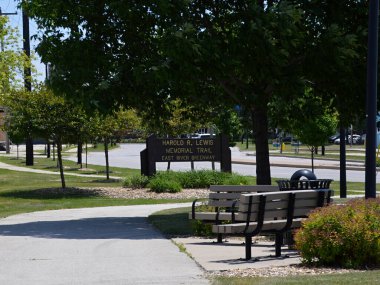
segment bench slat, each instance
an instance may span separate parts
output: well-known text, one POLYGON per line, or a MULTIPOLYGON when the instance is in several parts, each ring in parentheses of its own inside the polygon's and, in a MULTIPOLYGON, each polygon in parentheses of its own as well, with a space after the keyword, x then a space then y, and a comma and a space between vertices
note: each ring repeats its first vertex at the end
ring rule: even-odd
MULTIPOLYGON (((314 207, 314 208, 318 206, 317 203, 318 201, 315 199, 296 199, 294 207, 296 208, 303 207, 314 207)), ((266 203, 266 209, 270 209, 283 208, 288 206, 288 201, 286 200, 281 200, 279 201, 271 201, 266 203)), ((240 203, 239 207, 239 211, 244 212, 248 211, 249 204, 245 203, 240 203)), ((256 207, 257 208, 258 207, 258 203, 254 203, 252 207, 252 208, 256 207)), ((327 203, 327 198, 325 198, 325 203, 327 203)))
POLYGON ((241 193, 248 192, 268 192, 279 191, 279 187, 275 185, 210 185, 210 192, 237 192, 241 193))
MULTIPOLYGON (((276 218, 283 218, 287 216, 287 209, 283 209, 281 210, 276 210, 268 211, 270 210, 265 211, 264 220, 272 220, 276 218)), ((303 208, 299 208, 294 210, 294 217, 300 217, 307 216, 310 212, 312 210, 316 208, 314 207, 307 207, 303 208)), ((237 212, 235 215, 235 220, 238 221, 246 221, 248 216, 248 214, 247 213, 237 212)), ((250 217, 250 221, 257 221, 258 217, 258 212, 256 211, 252 211, 250 217)))
MULTIPOLYGON (((217 225, 213 225, 212 230, 214 233, 229 234, 243 234, 246 227, 246 223, 235 223, 233 224, 217 225)), ((268 221, 263 224, 262 231, 273 231, 280 230, 285 226, 287 221, 285 220, 274 220, 272 221, 268 221)), ((302 222, 305 219, 301 218, 296 218, 298 219, 293 219, 293 222, 291 228, 296 228, 300 227, 302 222)), ((257 227, 257 223, 251 222, 253 223, 250 223, 248 228, 248 232, 252 231, 257 227)))
MULTIPOLYGON (((210 200, 208 204, 209 206, 218 207, 232 207, 235 201, 231 200, 224 200, 220 201, 216 200, 210 200)), ((238 201, 235 205, 237 208, 239 205, 238 201)))
POLYGON ((226 193, 222 192, 224 193, 210 193, 209 195, 209 199, 234 199, 236 200, 240 198, 241 193, 236 192, 234 193, 226 193))
MULTIPOLYGON (((215 221, 216 219, 217 213, 215 212, 196 212, 195 215, 195 220, 211 221, 215 221)), ((218 218, 218 220, 223 221, 227 221, 232 220, 232 213, 228 212, 220 212, 218 218)), ((189 213, 189 219, 192 219, 192 213, 189 213)))
POLYGON ((271 200, 282 199, 288 199, 290 193, 295 193, 296 195, 296 199, 317 198, 318 196, 318 192, 323 191, 327 192, 327 190, 298 190, 294 191, 287 191, 277 192, 267 193, 247 194, 242 194, 239 200, 243 203, 249 203, 250 196, 252 196, 252 201, 254 202, 258 202, 260 198, 261 194, 267 197, 271 200))

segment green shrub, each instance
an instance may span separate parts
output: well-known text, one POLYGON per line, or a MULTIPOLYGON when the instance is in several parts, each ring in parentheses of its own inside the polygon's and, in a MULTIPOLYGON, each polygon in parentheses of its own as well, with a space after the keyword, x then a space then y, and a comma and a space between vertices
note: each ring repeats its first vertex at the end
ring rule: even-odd
POLYGON ((167 192, 171 193, 175 193, 179 192, 183 189, 182 188, 179 182, 175 180, 171 180, 166 178, 166 175, 157 175, 151 179, 148 185, 152 192, 153 191, 157 193, 167 192))
POLYGON ((148 183, 149 183, 149 179, 147 176, 141 175, 135 175, 124 179, 123 184, 124 187, 130 187, 134 189, 143 188, 147 187, 148 183))
POLYGON ((296 246, 300 253, 304 263, 326 266, 335 266, 347 268, 355 268, 374 267, 380 265, 380 198, 375 199, 355 199, 344 205, 333 205, 318 209, 312 213, 299 231, 295 235, 296 246))
POLYGON ((248 185, 249 183, 248 179, 244 176, 233 173, 223 181, 223 184, 226 185, 248 185))
POLYGON ((244 176, 240 176, 240 175, 223 172, 208 170, 202 170, 198 171, 177 172, 177 178, 181 184, 183 188, 208 188, 212 185, 226 185, 224 184, 233 185, 244 185, 248 184, 248 180, 244 176))
POLYGON ((192 220, 191 223, 192 228, 194 235, 198 236, 207 237, 211 237, 216 235, 212 232, 212 225, 210 224, 206 224, 199 220, 192 220))
MULTIPOLYGON (((203 222, 204 221, 196 220, 191 220, 191 224, 192 230, 194 235, 199 236, 208 237, 212 237, 216 235, 212 232, 212 224, 208 224, 203 222)), ((198 212, 208 212, 213 211, 216 209, 215 208, 206 204, 199 204, 201 205, 197 205, 196 210, 198 212)))
POLYGON ((202 170, 198 171, 190 171, 182 172, 166 171, 158 172, 154 177, 150 178, 145 176, 137 175, 127 178, 123 182, 123 187, 130 187, 134 189, 139 188, 151 187, 151 185, 157 188, 159 192, 178 192, 183 188, 208 188, 212 185, 247 185, 249 180, 245 177, 237 174, 208 170, 202 170), (162 191, 160 190, 166 187, 161 187, 161 186, 170 184, 175 188, 179 188, 173 185, 180 185, 180 190, 162 191))

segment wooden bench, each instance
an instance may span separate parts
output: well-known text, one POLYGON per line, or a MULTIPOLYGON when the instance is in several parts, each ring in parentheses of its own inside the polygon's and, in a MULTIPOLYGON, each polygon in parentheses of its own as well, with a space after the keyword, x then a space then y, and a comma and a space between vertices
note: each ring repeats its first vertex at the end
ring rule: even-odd
MULTIPOLYGON (((196 212, 196 206, 199 201, 197 198, 192 204, 192 212, 189 213, 189 219, 195 220, 199 220, 205 223, 219 224, 222 221, 235 221, 234 215, 239 205, 239 198, 242 193, 253 193, 268 192, 279 191, 279 187, 270 185, 211 185, 208 200, 205 205, 212 207, 214 211, 200 212, 196 212)), ((217 241, 222 243, 222 235, 218 235, 217 241)))
POLYGON ((252 236, 253 237, 261 233, 270 233, 275 234, 275 253, 276 257, 281 257, 281 246, 283 242, 283 234, 293 229, 300 227, 302 222, 308 215, 311 210, 327 205, 331 202, 332 190, 328 189, 320 189, 316 190, 298 190, 267 193, 247 194, 241 194, 238 210, 235 215, 235 222, 230 224, 217 225, 213 225, 212 230, 215 233, 225 235, 241 235, 245 237, 245 259, 251 259, 252 236))

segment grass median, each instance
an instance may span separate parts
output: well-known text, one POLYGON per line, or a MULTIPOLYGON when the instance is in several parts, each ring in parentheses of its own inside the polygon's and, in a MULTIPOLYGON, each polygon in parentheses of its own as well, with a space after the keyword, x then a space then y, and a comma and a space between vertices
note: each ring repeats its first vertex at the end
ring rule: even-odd
POLYGON ((112 198, 85 193, 84 195, 81 191, 75 191, 81 187, 121 187, 121 182, 117 180, 110 180, 88 177, 66 176, 67 187, 71 191, 60 191, 55 194, 46 195, 46 190, 60 188, 60 179, 58 174, 43 174, 0 169, 0 217, 6 217, 10 215, 21 213, 37 211, 73 208, 98 207, 109 206, 135 205, 180 202, 185 202, 189 200, 155 199, 130 199, 112 198))

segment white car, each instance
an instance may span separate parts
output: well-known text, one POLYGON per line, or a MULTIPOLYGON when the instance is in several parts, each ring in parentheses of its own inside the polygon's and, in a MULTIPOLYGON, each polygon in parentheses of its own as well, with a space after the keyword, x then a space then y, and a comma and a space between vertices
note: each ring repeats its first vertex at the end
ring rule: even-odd
MULTIPOLYGON (((348 140, 346 140, 346 143, 351 144, 351 143, 354 144, 358 144, 362 143, 361 136, 359 135, 353 134, 355 135, 348 135, 348 140)), ((340 138, 339 138, 334 141, 334 144, 340 144, 340 138)))

